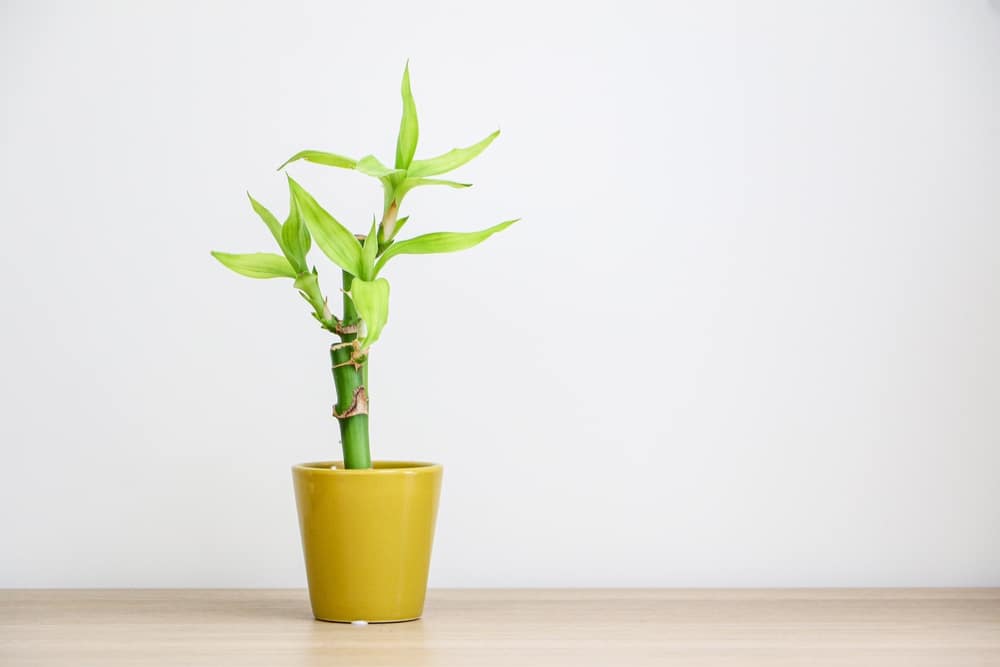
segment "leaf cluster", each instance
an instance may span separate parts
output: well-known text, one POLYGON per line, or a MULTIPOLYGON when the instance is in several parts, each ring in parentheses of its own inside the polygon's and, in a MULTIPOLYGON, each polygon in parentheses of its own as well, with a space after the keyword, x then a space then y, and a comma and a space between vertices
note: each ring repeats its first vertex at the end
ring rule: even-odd
POLYGON ((391 169, 371 154, 355 159, 340 154, 316 150, 302 150, 284 162, 278 169, 300 160, 331 167, 353 170, 380 180, 384 193, 382 218, 373 220, 365 236, 356 235, 319 204, 313 196, 289 175, 289 214, 283 223, 250 195, 250 205, 267 227, 281 252, 238 254, 212 252, 215 258, 236 273, 253 278, 290 278, 312 309, 312 315, 325 329, 342 334, 346 324, 332 314, 320 288, 317 268, 309 266, 308 255, 314 242, 324 255, 351 278, 346 294, 351 299, 364 327, 361 344, 364 350, 378 339, 387 321, 390 289, 388 281, 379 275, 389 260, 399 255, 445 253, 471 248, 517 221, 513 219, 476 232, 434 232, 402 240, 395 240, 409 218, 398 216, 405 195, 416 187, 439 185, 465 189, 471 184, 434 178, 459 168, 483 152, 500 133, 495 131, 477 143, 426 159, 415 159, 419 136, 419 124, 407 65, 404 71, 401 88, 403 110, 397 138, 394 165, 391 169))

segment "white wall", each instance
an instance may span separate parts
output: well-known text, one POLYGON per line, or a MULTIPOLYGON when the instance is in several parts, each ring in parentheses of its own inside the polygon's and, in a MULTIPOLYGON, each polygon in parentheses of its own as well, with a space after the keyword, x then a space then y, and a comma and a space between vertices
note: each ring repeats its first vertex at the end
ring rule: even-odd
MULTIPOLYGON (((372 368, 376 456, 441 460, 447 471, 431 584, 439 586, 552 586, 1000 585, 1000 229, 1000 12, 987 1, 559 3, 532 2, 3 3, 0 18, 0 166, 2 322, 0 329, 0 586, 303 586, 289 464, 337 456, 327 341, 287 282, 243 280, 213 263, 208 249, 270 250, 270 238, 245 203, 246 188, 284 215, 286 186, 274 167, 301 147, 392 157, 402 65, 410 57, 426 156, 504 129, 494 148, 458 175, 478 185, 467 192, 423 189, 410 196, 411 232, 478 228, 523 215, 513 229, 462 256, 402 258, 391 269, 393 313, 372 368)), ((291 172, 359 232, 379 205, 378 185, 357 174, 303 164, 291 172)))

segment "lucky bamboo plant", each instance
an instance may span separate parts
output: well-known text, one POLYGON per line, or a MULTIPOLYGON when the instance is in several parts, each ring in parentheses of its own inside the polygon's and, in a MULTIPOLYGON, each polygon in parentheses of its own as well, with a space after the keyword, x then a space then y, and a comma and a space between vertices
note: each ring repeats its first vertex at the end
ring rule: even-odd
POLYGON ((409 218, 399 215, 405 195, 416 186, 468 187, 472 184, 434 178, 460 167, 482 153, 499 134, 497 130, 478 143, 426 159, 414 159, 418 141, 419 127, 407 64, 402 77, 402 116, 397 139, 394 167, 387 167, 371 154, 356 160, 339 154, 313 150, 299 151, 279 167, 279 171, 297 160, 357 171, 380 180, 384 191, 381 219, 374 217, 366 234, 353 234, 288 175, 290 195, 289 215, 283 223, 249 194, 250 204, 272 234, 282 254, 267 253, 233 254, 212 251, 212 255, 230 270, 252 278, 288 278, 307 302, 320 326, 340 338, 330 348, 337 400, 332 413, 339 423, 345 468, 358 469, 370 468, 368 363, 371 349, 387 323, 390 288, 388 280, 379 275, 389 260, 399 255, 453 252, 473 247, 517 221, 511 220, 477 232, 434 232, 403 240, 395 239, 409 218), (319 273, 306 259, 313 241, 341 271, 342 313, 338 316, 333 313, 319 283, 319 273))

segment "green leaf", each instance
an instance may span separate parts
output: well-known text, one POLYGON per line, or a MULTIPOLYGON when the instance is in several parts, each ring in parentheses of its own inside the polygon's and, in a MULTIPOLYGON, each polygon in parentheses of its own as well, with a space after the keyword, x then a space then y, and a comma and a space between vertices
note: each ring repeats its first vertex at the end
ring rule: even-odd
POLYGON ((302 222, 297 207, 293 202, 288 219, 281 229, 282 239, 281 245, 289 261, 299 274, 307 271, 306 255, 311 244, 308 230, 302 222))
POLYGON ((280 247, 282 243, 281 236, 281 224, 270 211, 251 196, 248 191, 247 195, 254 210, 267 226, 280 247))
POLYGON ((289 181, 293 200, 299 215, 319 247, 329 259, 342 269, 353 275, 359 275, 361 263, 361 245, 354 235, 316 202, 314 198, 289 176, 289 181))
POLYGON ((413 160, 407 169, 408 176, 413 178, 437 175, 451 171, 467 163, 484 151, 500 133, 499 129, 481 141, 471 146, 463 148, 457 148, 439 156, 424 160, 413 160))
POLYGON ((378 249, 378 236, 376 227, 377 223, 373 217, 373 222, 364 242, 362 254, 361 277, 369 281, 373 277, 374 267, 378 249))
POLYGON ((473 185, 470 183, 464 183, 441 179, 425 178, 410 178, 403 182, 406 183, 413 183, 411 187, 429 185, 441 185, 456 188, 467 188, 473 185))
POLYGON ((410 216, 405 216, 398 219, 396 223, 395 230, 395 234, 398 234, 402 229, 408 220, 410 216))
POLYGON ((355 168, 364 174, 378 178, 388 178, 397 175, 402 175, 406 171, 399 169, 392 169, 386 166, 382 163, 373 155, 367 155, 360 159, 355 168))
POLYGON ((350 294, 359 315, 365 323, 365 336, 362 343, 362 348, 367 348, 378 339, 387 321, 390 287, 387 279, 381 278, 371 281, 366 281, 356 277, 351 284, 350 294))
POLYGON ((425 186, 438 185, 461 189, 471 187, 472 183, 463 183, 447 180, 428 178, 405 178, 396 190, 397 195, 397 199, 401 201, 405 194, 416 187, 425 186))
POLYGON ((262 279, 280 277, 296 278, 296 274, 292 266, 285 257, 271 253, 233 254, 212 251, 212 255, 222 264, 235 272, 248 277, 262 279))
MULTIPOLYGON (((302 220, 297 206, 295 202, 294 194, 290 186, 289 195, 289 216, 285 223, 286 227, 294 218, 298 222, 299 240, 299 244, 302 250, 303 261, 311 248, 312 243, 310 234, 308 228, 302 220)), ((304 266, 303 270, 307 270, 308 266, 304 266)))
POLYGON ((283 163, 278 169, 279 171, 289 164, 296 161, 301 160, 323 165, 343 168, 348 169, 355 169, 357 161, 349 157, 327 152, 312 150, 304 150, 297 153, 283 163))
POLYGON ((389 246, 379 260, 375 268, 375 276, 379 273, 384 266, 392 257, 402 254, 426 254, 454 252, 470 248, 484 241, 494 234, 502 231, 516 222, 516 219, 501 223, 492 227, 476 232, 441 232, 431 233, 396 242, 389 246))
POLYGON ((415 154, 419 133, 419 127, 416 108, 410 85, 410 76, 407 62, 402 80, 401 89, 403 108, 396 148, 395 168, 404 170, 408 168, 415 154))
MULTIPOLYGON (((405 216, 398 219, 396 222, 393 234, 394 236, 398 234, 408 220, 410 216, 405 216)), ((379 225, 378 232, 378 239, 380 244, 384 247, 386 243, 386 240, 384 234, 384 228, 379 225)))

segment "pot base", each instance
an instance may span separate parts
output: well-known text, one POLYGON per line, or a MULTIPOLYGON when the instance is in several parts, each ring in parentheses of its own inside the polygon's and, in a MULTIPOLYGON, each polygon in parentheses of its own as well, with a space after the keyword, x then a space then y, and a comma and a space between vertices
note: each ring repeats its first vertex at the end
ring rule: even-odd
POLYGON ((318 621, 329 623, 350 624, 366 625, 402 623, 410 622, 420 620, 421 616, 415 616, 415 617, 395 619, 368 621, 359 622, 363 619, 348 620, 332 619, 313 617, 318 621))

